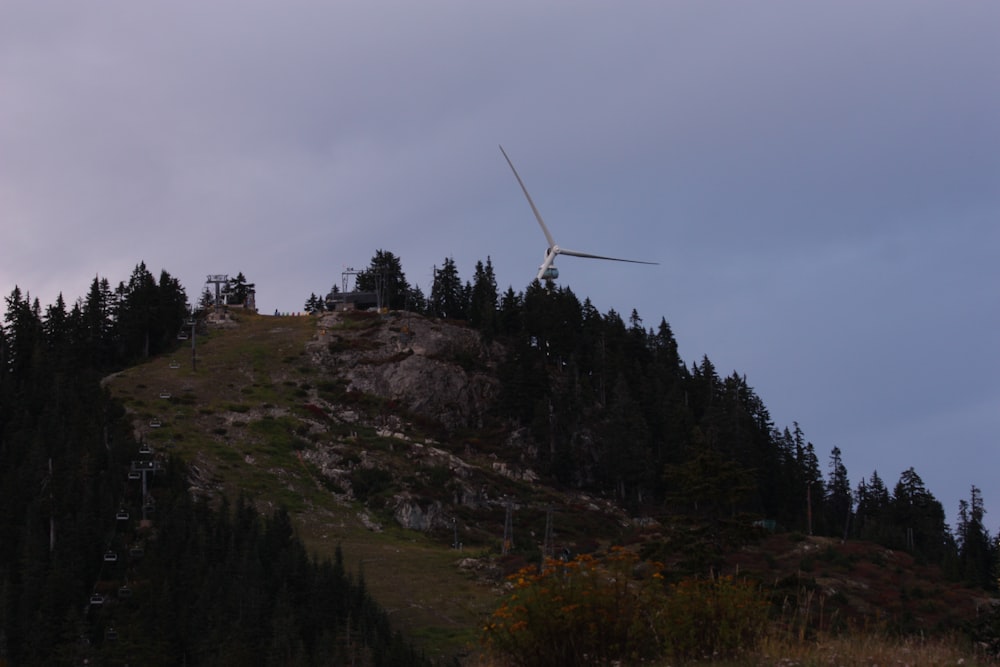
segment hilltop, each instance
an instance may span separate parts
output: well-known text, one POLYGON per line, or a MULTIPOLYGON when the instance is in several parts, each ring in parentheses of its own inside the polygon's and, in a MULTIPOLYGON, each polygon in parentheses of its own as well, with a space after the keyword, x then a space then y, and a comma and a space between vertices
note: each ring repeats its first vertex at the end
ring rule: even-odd
MULTIPOLYGON (((527 428, 496 416, 502 389, 499 366, 511 351, 462 324, 400 312, 348 312, 299 317, 268 317, 241 311, 206 319, 196 337, 193 356, 187 345, 106 378, 105 384, 130 412, 137 440, 147 442, 160 457, 178 456, 189 462, 191 494, 213 499, 247 494, 260 509, 288 508, 301 537, 312 552, 327 557, 340 545, 349 566, 362 573, 374 596, 409 634, 436 656, 462 654, 475 639, 478 627, 504 591, 504 575, 549 553, 585 553, 616 543, 663 554, 682 532, 655 506, 626 507, 612 498, 563 483, 536 469, 538 443, 527 428)), ((969 620, 989 604, 985 595, 948 582, 937 567, 921 565, 909 555, 865 542, 813 537, 788 532, 734 543, 717 566, 751 573, 774 593, 822 616, 811 623, 829 629, 874 621, 898 629, 946 630, 969 620)))

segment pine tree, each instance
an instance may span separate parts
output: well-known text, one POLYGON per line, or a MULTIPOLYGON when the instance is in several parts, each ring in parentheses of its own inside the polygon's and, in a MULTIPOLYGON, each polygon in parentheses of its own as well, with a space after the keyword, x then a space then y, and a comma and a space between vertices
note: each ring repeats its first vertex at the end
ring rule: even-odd
POLYGON ((311 293, 309 297, 304 304, 304 310, 309 313, 313 314, 325 311, 325 301, 317 296, 315 293, 311 293))
POLYGON ((400 259, 391 252, 379 248, 374 255, 368 268, 360 272, 356 276, 355 284, 358 291, 377 293, 380 306, 394 310, 400 310, 406 307, 407 296, 410 292, 410 287, 403 272, 400 259))
POLYGON ((150 354, 150 343, 156 332, 159 306, 159 295, 155 281, 143 261, 134 268, 127 285, 120 284, 118 289, 120 305, 117 321, 116 333, 123 358, 128 361, 147 358, 150 354))
POLYGON ((845 540, 848 534, 853 506, 853 501, 850 484, 846 468, 843 464, 839 447, 834 447, 830 456, 825 500, 824 504, 827 518, 828 532, 833 535, 838 535, 842 533, 845 540))
POLYGON ((490 258, 488 256, 485 265, 480 261, 476 264, 470 298, 468 319, 470 324, 481 332, 485 338, 490 339, 496 335, 498 327, 498 314, 497 310, 498 294, 496 280, 490 258))
POLYGON ((995 560, 993 541, 984 525, 985 506, 980 491, 974 484, 971 488, 969 501, 961 500, 959 507, 959 522, 956 533, 960 573, 963 580, 972 585, 987 588, 996 587, 993 565, 995 560))
POLYGON ((116 306, 115 298, 107 279, 95 276, 84 302, 82 310, 82 330, 84 354, 92 367, 99 369, 107 369, 115 363, 113 330, 116 306))
POLYGON ((862 480, 859 484, 856 492, 857 504, 854 534, 859 538, 884 543, 889 539, 889 526, 891 519, 889 515, 890 503, 890 493, 876 470, 874 471, 868 481, 862 480))
POLYGON ((229 279, 227 287, 227 296, 226 303, 236 305, 245 305, 251 292, 256 286, 252 283, 248 283, 246 278, 242 272, 238 272, 237 277, 229 279))
POLYGON ((894 529, 892 536, 892 547, 907 550, 934 563, 940 563, 945 554, 950 536, 945 520, 944 508, 925 487, 923 481, 911 466, 902 473, 894 489, 890 504, 890 515, 894 529))
POLYGON ((440 269, 435 268, 431 292, 428 305, 431 316, 452 319, 463 319, 466 315, 468 308, 464 295, 464 289, 458 274, 457 268, 453 259, 449 257, 445 259, 440 269))
POLYGON ((198 304, 198 309, 202 311, 207 311, 215 306, 215 298, 214 296, 207 286, 205 286, 202 291, 198 304))

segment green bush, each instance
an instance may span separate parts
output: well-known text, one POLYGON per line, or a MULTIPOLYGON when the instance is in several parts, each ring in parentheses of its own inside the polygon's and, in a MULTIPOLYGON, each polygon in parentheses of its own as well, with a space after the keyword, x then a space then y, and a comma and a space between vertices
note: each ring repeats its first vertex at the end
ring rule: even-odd
POLYGON ((483 640, 489 651, 504 661, 524 667, 634 663, 667 658, 684 661, 710 656, 734 656, 754 648, 764 630, 769 605, 755 584, 730 577, 685 580, 673 585, 666 585, 656 563, 639 564, 636 554, 618 547, 604 557, 580 556, 569 562, 547 560, 543 569, 524 568, 512 576, 514 591, 491 616, 483 630, 483 640))
POLYGON ((671 586, 667 600, 660 616, 662 625, 661 634, 666 640, 666 654, 677 660, 694 660, 713 656, 732 657, 754 649, 765 631, 769 604, 755 583, 728 575, 705 579, 689 578, 671 586))
POLYGON ((356 499, 363 502, 391 488, 392 482, 392 476, 390 472, 377 468, 356 468, 351 473, 350 479, 353 492, 356 499))

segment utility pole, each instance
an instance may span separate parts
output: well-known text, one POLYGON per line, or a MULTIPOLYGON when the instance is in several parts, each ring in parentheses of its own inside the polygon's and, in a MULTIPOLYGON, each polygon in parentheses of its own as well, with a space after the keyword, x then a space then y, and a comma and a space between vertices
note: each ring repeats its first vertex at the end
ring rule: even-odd
POLYGON ((553 510, 551 506, 549 506, 546 511, 546 520, 542 552, 543 558, 543 565, 545 560, 554 558, 553 524, 553 510))
POLYGON ((191 352, 192 370, 194 373, 197 369, 196 368, 196 322, 193 318, 189 321, 191 328, 190 338, 191 340, 191 352))
POLYGON ((812 519, 812 511, 811 490, 812 482, 807 482, 807 492, 806 496, 807 504, 807 521, 808 535, 813 536, 812 519))
POLYGON ((513 546, 512 523, 513 501, 508 498, 506 505, 506 510, 503 541, 502 548, 502 555, 507 556, 513 546))

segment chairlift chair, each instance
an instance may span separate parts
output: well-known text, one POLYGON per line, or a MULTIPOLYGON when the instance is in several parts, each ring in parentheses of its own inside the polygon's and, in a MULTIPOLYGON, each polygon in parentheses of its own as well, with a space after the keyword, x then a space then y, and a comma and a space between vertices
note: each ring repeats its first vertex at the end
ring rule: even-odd
POLYGON ((153 452, 152 448, 146 443, 144 441, 140 446, 139 453, 143 455, 151 455, 153 452))
POLYGON ((141 473, 137 471, 130 471, 128 474, 128 480, 137 480, 141 479, 141 473))
POLYGON ((177 339, 180 340, 187 340, 189 335, 185 332, 182 331, 177 334, 177 339))
POLYGON ((158 428, 162 426, 162 421, 158 418, 154 418, 150 420, 149 425, 152 428, 158 428))
POLYGON ((141 558, 144 554, 144 549, 140 546, 134 546, 130 548, 129 553, 130 557, 135 558, 141 558))
POLYGON ((90 596, 89 604, 94 606, 103 605, 104 601, 104 596, 99 593, 95 593, 90 596))
POLYGON ((176 360, 172 360, 168 366, 172 369, 176 369, 180 368, 180 364, 176 360))
POLYGON ((116 552, 110 550, 104 553, 103 560, 106 562, 117 562, 118 556, 116 552))
POLYGON ((127 521, 130 517, 128 511, 123 508, 116 513, 116 521, 127 521))
POLYGON ((118 597, 121 599, 131 598, 133 593, 132 589, 126 585, 122 585, 118 590, 118 597))
POLYGON ((162 390, 158 396, 162 399, 167 399, 171 398, 171 394, 170 392, 166 390, 162 390))

